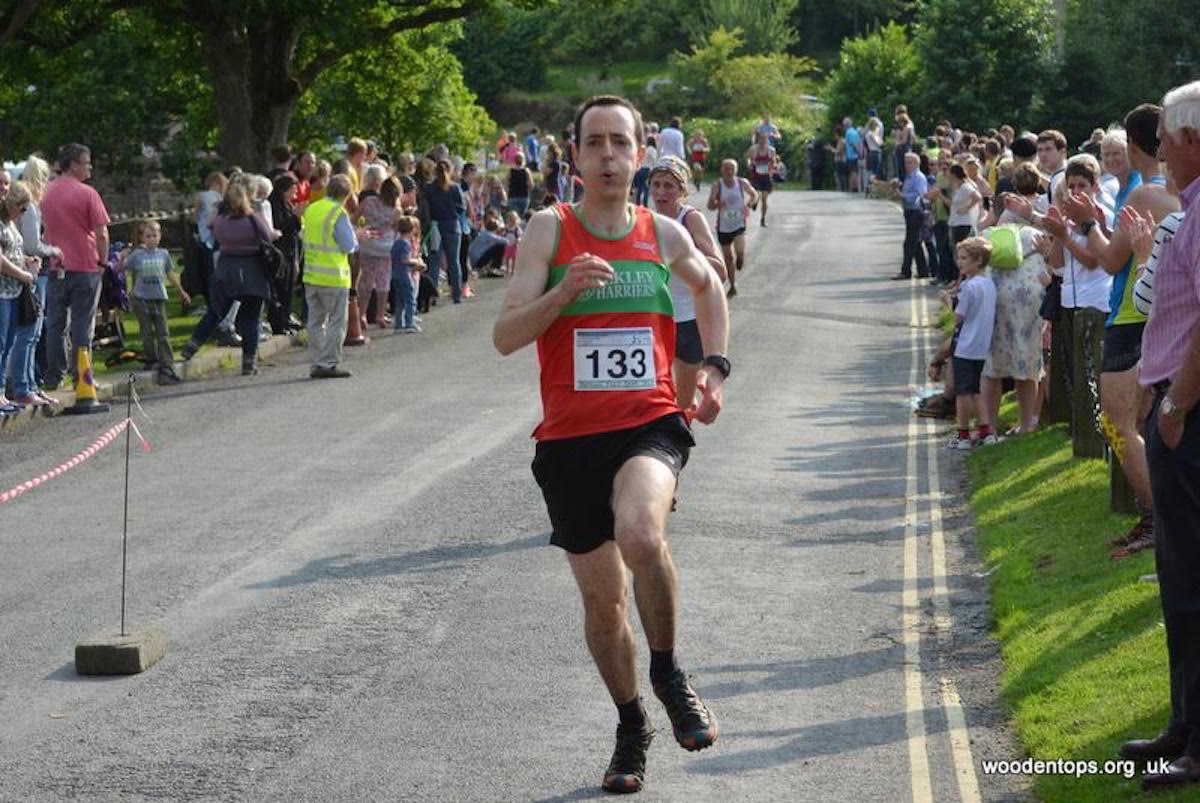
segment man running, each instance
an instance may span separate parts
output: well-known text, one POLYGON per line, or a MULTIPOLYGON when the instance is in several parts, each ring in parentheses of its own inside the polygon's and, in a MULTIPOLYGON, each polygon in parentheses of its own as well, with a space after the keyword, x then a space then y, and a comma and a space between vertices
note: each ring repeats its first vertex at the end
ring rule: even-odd
POLYGON ((710 150, 709 143, 702 130, 696 129, 691 136, 689 147, 691 154, 691 168, 693 175, 697 192, 701 189, 701 183, 706 165, 707 157, 710 150))
POLYGON ((773 189, 773 176, 778 162, 777 151, 771 146, 767 134, 760 129, 756 134, 756 143, 747 151, 746 158, 747 166, 751 175, 751 184, 761 195, 760 226, 765 227, 769 196, 773 189))
POLYGON ((506 355, 537 341, 544 417, 534 434, 538 442, 532 468, 545 498, 553 528, 551 542, 565 550, 582 596, 587 645, 619 713, 616 746, 602 784, 612 792, 637 792, 643 787, 646 753, 654 733, 638 692, 633 633, 628 621, 627 570, 632 570, 636 603, 651 653, 650 672, 653 691, 665 705, 677 741, 688 751, 709 747, 718 737, 718 724, 676 662, 674 653, 678 597, 676 575, 666 540, 666 521, 679 474, 694 443, 684 413, 706 424, 718 418, 729 364, 725 354, 728 325, 727 308, 713 271, 678 223, 627 202, 634 173, 645 154, 643 121, 635 107, 622 97, 596 96, 577 110, 578 166, 588 189, 580 205, 558 205, 533 215, 522 241, 512 281, 492 336, 497 350, 506 355), (684 412, 678 407, 670 372, 675 336, 668 282, 673 274, 692 289, 705 359, 697 379, 700 400, 684 412))
POLYGON ((736 295, 736 273, 744 268, 746 241, 746 222, 750 211, 759 200, 759 193, 746 179, 737 175, 738 165, 734 159, 727 159, 722 162, 720 176, 711 189, 707 205, 709 209, 717 211, 717 238, 721 245, 730 285, 726 296, 731 298, 736 295))
MULTIPOLYGON (((726 276, 726 267, 706 219, 695 207, 681 203, 688 193, 689 171, 685 163, 673 157, 665 157, 651 171, 649 184, 651 197, 659 214, 674 220, 683 226, 700 252, 716 272, 722 282, 726 276)), ((672 276, 669 285, 673 303, 676 326, 676 345, 673 372, 677 402, 682 409, 690 407, 695 398, 697 374, 703 362, 704 354, 696 318, 696 311, 691 289, 677 277, 672 276)))

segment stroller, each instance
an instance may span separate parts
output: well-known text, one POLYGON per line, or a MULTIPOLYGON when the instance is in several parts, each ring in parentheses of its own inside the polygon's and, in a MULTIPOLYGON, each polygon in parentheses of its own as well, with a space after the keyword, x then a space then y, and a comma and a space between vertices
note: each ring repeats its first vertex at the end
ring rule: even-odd
MULTIPOLYGON (((97 309, 95 331, 92 343, 93 352, 105 348, 116 347, 116 354, 122 356, 126 350, 126 342, 122 314, 130 310, 130 302, 127 294, 124 271, 120 266, 120 255, 125 246, 123 242, 118 241, 110 244, 108 253, 107 266, 103 272, 101 293, 97 309)), ((118 356, 117 362, 124 361, 118 356)))

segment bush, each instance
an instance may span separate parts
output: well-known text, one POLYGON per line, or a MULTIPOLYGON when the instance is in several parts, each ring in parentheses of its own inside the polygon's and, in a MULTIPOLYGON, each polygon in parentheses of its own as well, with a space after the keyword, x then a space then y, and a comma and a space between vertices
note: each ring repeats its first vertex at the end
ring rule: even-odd
POLYGON ((838 66, 831 75, 821 94, 823 101, 828 105, 826 127, 830 130, 848 116, 856 121, 864 119, 867 108, 875 108, 886 121, 897 104, 912 102, 921 72, 921 58, 910 42, 903 26, 893 22, 869 35, 848 39, 843 42, 838 66))
POLYGON ((718 26, 701 45, 694 45, 690 53, 674 53, 671 58, 674 82, 687 100, 691 109, 722 117, 742 117, 768 111, 782 118, 800 118, 804 112, 803 96, 810 90, 808 77, 816 72, 815 61, 782 53, 739 55, 743 48, 743 37, 740 28, 729 30, 718 26))

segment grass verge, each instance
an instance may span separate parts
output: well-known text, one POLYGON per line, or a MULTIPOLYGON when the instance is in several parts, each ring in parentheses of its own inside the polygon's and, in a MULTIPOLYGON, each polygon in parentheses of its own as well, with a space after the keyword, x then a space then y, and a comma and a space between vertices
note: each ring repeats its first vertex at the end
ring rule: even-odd
MULTIPOLYGON (((976 522, 980 552, 991 573, 994 631, 1001 643, 1004 666, 1002 695, 1013 716, 1023 744, 1034 759, 1113 760, 1121 741, 1154 734, 1167 722, 1169 697, 1166 654, 1157 584, 1139 579, 1155 572, 1152 552, 1112 562, 1104 542, 1127 531, 1133 518, 1109 513, 1107 465, 1102 461, 1072 459, 1070 438, 1063 427, 1053 427, 974 452, 969 459, 970 499, 976 522)), ((1139 779, 1108 776, 1074 778, 1043 775, 1034 779, 1034 789, 1040 800, 1082 803, 1152 799, 1141 791, 1139 779)), ((1152 795, 1155 801, 1198 800, 1194 790, 1152 795)))

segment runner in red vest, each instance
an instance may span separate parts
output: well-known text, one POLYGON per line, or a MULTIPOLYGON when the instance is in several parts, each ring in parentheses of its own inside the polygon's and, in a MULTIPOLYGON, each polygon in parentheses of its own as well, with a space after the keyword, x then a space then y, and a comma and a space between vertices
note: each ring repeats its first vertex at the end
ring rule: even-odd
POLYGON ((627 203, 633 176, 645 154, 643 121, 635 107, 622 97, 600 96, 585 102, 577 112, 578 165, 587 189, 581 204, 557 206, 534 214, 520 245, 513 279, 494 329, 494 344, 505 355, 537 341, 544 417, 537 429, 533 472, 543 492, 553 527, 551 542, 565 550, 583 599, 587 646, 619 712, 616 747, 602 783, 606 791, 635 792, 643 788, 646 752, 654 733, 638 691, 633 633, 628 620, 628 570, 632 571, 637 605, 651 653, 651 685, 666 709, 677 741, 687 750, 702 750, 717 740, 718 724, 678 665, 674 652, 678 601, 676 574, 666 539, 666 523, 679 475, 694 444, 687 418, 711 424, 721 411, 723 383, 730 371, 726 351, 728 316, 721 284, 684 229, 675 221, 627 203), (668 279, 673 275, 692 289, 705 360, 697 378, 697 400, 681 412, 670 375, 676 335, 668 279))

